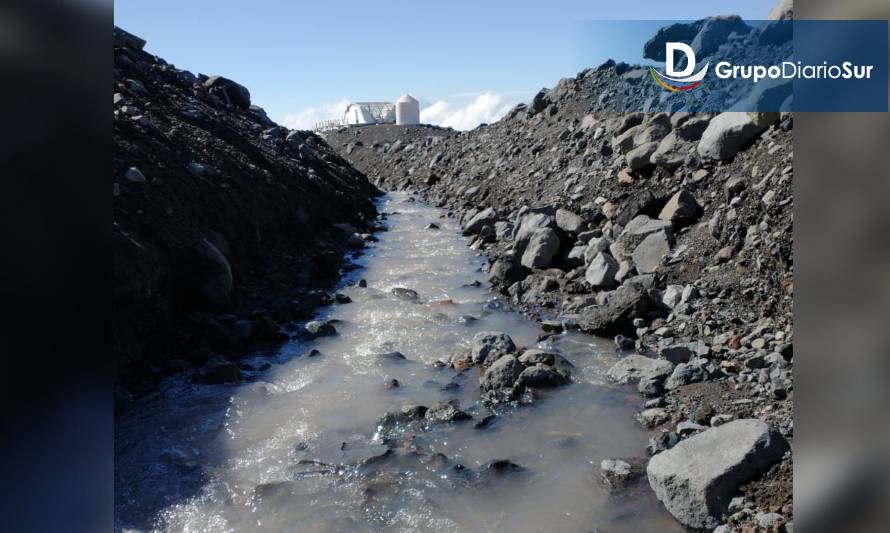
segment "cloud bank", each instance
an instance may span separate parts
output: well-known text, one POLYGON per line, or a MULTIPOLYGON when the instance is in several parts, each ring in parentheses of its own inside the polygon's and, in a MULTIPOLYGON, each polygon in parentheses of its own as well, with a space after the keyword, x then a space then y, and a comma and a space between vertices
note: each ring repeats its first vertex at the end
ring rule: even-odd
POLYGON ((422 109, 420 115, 421 122, 462 130, 472 129, 483 123, 491 123, 501 118, 521 100, 520 96, 514 92, 505 94, 492 92, 486 92, 476 96, 470 103, 462 107, 454 105, 444 100, 440 100, 422 109))
MULTIPOLYGON (((495 92, 490 91, 482 93, 467 93, 451 95, 448 100, 439 100, 429 105, 422 105, 420 119, 422 123, 463 130, 473 129, 483 123, 492 123, 503 117, 508 111, 529 96, 523 91, 495 92), (454 100, 468 102, 463 105, 455 104, 454 100)), ((307 108, 297 112, 286 115, 280 123, 290 129, 312 130, 318 122, 331 119, 341 119, 350 100, 345 97, 337 101, 307 108)))
POLYGON ((310 107, 294 113, 285 116, 281 124, 291 129, 306 130, 310 130, 314 128, 317 122, 332 119, 342 119, 345 110, 350 101, 342 97, 339 101, 315 107, 310 107))

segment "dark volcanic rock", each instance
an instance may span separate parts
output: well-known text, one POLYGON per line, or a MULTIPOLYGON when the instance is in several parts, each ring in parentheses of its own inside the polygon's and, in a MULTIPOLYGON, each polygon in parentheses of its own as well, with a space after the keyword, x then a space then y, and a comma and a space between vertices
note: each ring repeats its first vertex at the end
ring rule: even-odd
POLYGON ((584 308, 579 315, 578 323, 582 330, 599 335, 614 335, 620 333, 627 335, 636 335, 632 320, 645 315, 652 303, 646 290, 634 284, 627 284, 620 287, 611 293, 604 305, 594 305, 584 308))
POLYGON ((247 342, 259 340, 259 335, 239 336, 214 325, 219 316, 233 314, 245 319, 257 307, 265 307, 273 321, 304 320, 325 294, 309 295, 309 290, 334 281, 345 247, 333 225, 347 222, 365 231, 376 215, 373 199, 380 192, 314 133, 301 132, 299 150, 286 141, 274 127, 259 107, 251 106, 250 91, 229 79, 216 76, 202 80, 144 51, 144 41, 117 28, 113 38, 113 204, 113 295, 112 350, 119 385, 141 381, 135 362, 145 360, 159 364, 172 353, 189 353, 207 344, 216 352, 235 356, 249 349, 247 342))

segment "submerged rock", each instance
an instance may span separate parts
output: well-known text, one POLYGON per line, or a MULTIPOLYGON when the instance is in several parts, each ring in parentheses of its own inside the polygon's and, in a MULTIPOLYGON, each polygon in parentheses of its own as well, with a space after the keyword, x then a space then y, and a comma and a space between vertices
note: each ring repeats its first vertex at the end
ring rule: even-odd
POLYGON ((509 355, 505 355, 496 360, 485 372, 480 380, 480 385, 483 390, 487 391, 505 388, 512 388, 517 379, 523 371, 522 366, 516 357, 509 355))
POLYGON ((473 338, 471 346, 471 355, 473 363, 478 364, 485 364, 489 359, 492 363, 501 355, 516 352, 516 347, 510 336, 505 333, 487 331, 489 332, 479 332, 473 338))

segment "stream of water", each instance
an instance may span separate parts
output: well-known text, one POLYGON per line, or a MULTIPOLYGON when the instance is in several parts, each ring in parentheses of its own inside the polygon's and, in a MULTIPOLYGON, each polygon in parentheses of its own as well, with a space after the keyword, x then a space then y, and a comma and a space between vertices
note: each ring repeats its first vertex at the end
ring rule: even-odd
POLYGON ((563 333, 538 343, 539 327, 487 290, 481 269, 484 259, 468 247, 455 221, 403 193, 391 193, 381 203, 389 229, 356 260, 359 267, 347 274, 341 289, 353 302, 321 309, 319 317, 337 319, 338 335, 307 342, 290 341, 275 353, 259 353, 245 361, 257 369, 270 362, 269 369, 244 372, 247 379, 235 385, 200 385, 182 376, 168 379, 157 393, 141 401, 116 419, 115 526, 117 531, 347 531, 622 532, 683 531, 661 507, 644 483, 626 493, 611 496, 597 478, 599 462, 609 458, 645 456, 646 433, 632 417, 641 400, 633 389, 609 385, 603 376, 617 357, 611 341, 576 333, 563 333), (539 393, 529 404, 503 408, 488 426, 476 429, 474 421, 439 424, 417 435, 410 445, 387 451, 376 432, 381 416, 408 404, 426 404, 455 399, 478 420, 490 412, 476 403, 480 394, 476 369, 461 373, 433 365, 468 347, 475 332, 506 331, 518 345, 558 351, 574 364, 573 384, 539 393), (522 471, 469 475, 497 458, 521 465, 522 471), (403 286, 418 292, 420 302, 399 300, 390 291, 403 286), (381 362, 374 353, 403 352, 407 362, 381 362), (354 286, 359 277, 367 280, 367 289, 354 286), (320 350, 321 356, 307 357, 310 349, 320 350), (395 378, 400 387, 384 386, 395 378), (434 221, 441 229, 425 228, 434 221))

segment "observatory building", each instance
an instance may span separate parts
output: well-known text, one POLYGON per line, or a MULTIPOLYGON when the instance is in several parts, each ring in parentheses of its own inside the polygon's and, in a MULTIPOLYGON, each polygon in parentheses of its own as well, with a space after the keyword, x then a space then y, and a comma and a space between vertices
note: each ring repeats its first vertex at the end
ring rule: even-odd
POLYGON ((392 123, 396 121, 395 109, 395 105, 389 102, 353 102, 348 105, 345 111, 344 116, 343 123, 347 125, 381 124, 392 123))
POLYGON ((401 125, 411 125, 420 123, 419 110, 419 101, 406 92, 395 104, 396 124, 401 125))
POLYGON ((317 122, 314 131, 325 131, 351 125, 364 125, 385 124, 414 125, 420 123, 420 102, 410 94, 406 93, 398 99, 396 103, 386 102, 352 102, 347 105, 342 119, 333 119, 317 122))

